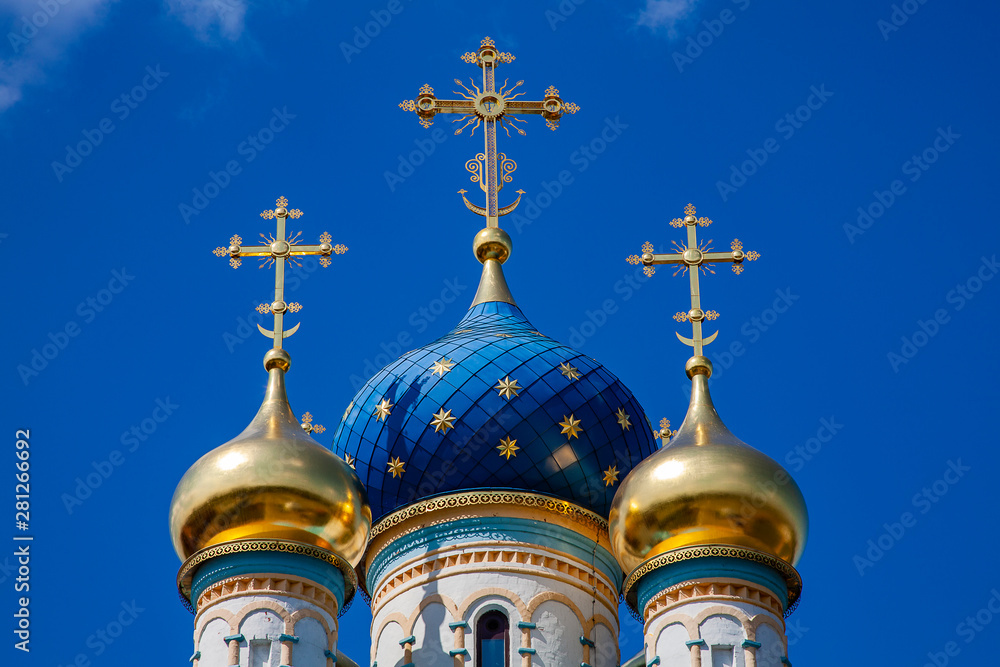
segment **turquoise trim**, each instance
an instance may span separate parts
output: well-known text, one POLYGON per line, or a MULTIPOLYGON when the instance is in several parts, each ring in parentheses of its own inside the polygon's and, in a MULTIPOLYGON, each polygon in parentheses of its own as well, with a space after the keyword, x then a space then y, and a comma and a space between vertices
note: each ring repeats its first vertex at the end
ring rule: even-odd
POLYGON ((784 610, 788 607, 788 586, 781 574, 769 567, 761 564, 737 558, 725 557, 709 557, 677 562, 654 570, 641 578, 637 583, 635 589, 637 593, 637 610, 643 610, 651 599, 669 587, 688 581, 709 578, 719 578, 742 579, 766 588, 777 596, 784 610))
POLYGON ((405 646, 407 644, 414 644, 416 639, 414 635, 410 636, 405 638, 399 641, 399 645, 401 646, 405 646))
POLYGON ((749 648, 747 647, 757 648, 761 648, 761 643, 755 641, 747 640, 743 640, 742 645, 743 648, 749 648))
POLYGON ((392 545, 378 553, 366 571, 367 590, 377 590, 379 581, 390 571, 405 561, 431 551, 472 541, 508 541, 529 545, 537 545, 565 553, 587 563, 594 561, 598 569, 620 590, 624 577, 620 567, 611 553, 602 547, 595 548, 594 542, 580 534, 557 525, 536 520, 510 517, 479 517, 453 520, 446 524, 426 527, 396 538, 392 545))
POLYGON ((458 629, 456 628, 462 627, 467 630, 471 628, 468 623, 464 621, 460 621, 462 622, 449 623, 449 628, 453 630, 458 629))
POLYGON ((324 651, 324 656, 329 659, 332 659, 335 664, 337 661, 337 655, 328 649, 324 651))
POLYGON ((524 655, 532 655, 536 654, 536 650, 533 648, 526 648, 522 647, 517 649, 519 654, 523 656, 524 655))
POLYGON ((200 651, 196 651, 191 657, 188 662, 192 662, 195 660, 201 659, 201 653, 200 651))
POLYGON ((787 665, 787 667, 792 667, 792 664, 787 657, 781 657, 780 660, 782 664, 787 665))
POLYGON ((192 590, 191 599, 197 600, 205 589, 224 579, 235 576, 265 573, 283 574, 305 578, 324 586, 335 596, 339 609, 343 608, 345 596, 345 585, 343 574, 334 566, 318 559, 302 555, 279 552, 243 552, 219 556, 211 559, 195 571, 192 581, 192 590))
POLYGON ((590 664, 585 662, 581 662, 580 665, 580 667, 592 667, 590 664))
POLYGON ((299 641, 299 637, 286 634, 283 633, 279 635, 279 641, 284 642, 289 641, 287 642, 298 643, 299 641))
POLYGON ((235 635, 227 636, 223 638, 224 641, 227 645, 231 641, 235 640, 241 643, 245 642, 245 637, 241 634, 237 634, 235 635))
POLYGON ((706 646, 705 640, 701 639, 695 640, 690 640, 686 642, 686 646, 690 647, 696 645, 702 647, 706 646))
POLYGON ((579 640, 582 645, 588 646, 595 649, 595 643, 591 640, 584 636, 580 636, 579 640))
POLYGON ((403 667, 416 667, 414 663, 411 662, 404 665, 401 666, 403 667))
POLYGON ((522 622, 517 622, 517 627, 520 629, 528 629, 532 630, 536 629, 536 624, 529 622, 522 622))
POLYGON ((449 655, 452 657, 459 655, 468 656, 469 654, 467 649, 463 648, 461 649, 449 650, 449 655))
POLYGON ((657 655, 651 660, 647 663, 647 667, 652 667, 655 665, 660 665, 660 657, 657 655))

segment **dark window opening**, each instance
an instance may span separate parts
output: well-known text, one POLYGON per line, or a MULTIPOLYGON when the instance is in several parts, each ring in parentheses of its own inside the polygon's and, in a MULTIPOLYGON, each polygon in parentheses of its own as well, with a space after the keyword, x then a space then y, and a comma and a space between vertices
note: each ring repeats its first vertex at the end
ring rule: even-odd
POLYGON ((507 618, 501 611, 491 611, 484 614, 478 621, 476 631, 476 667, 509 667, 509 623, 507 618))

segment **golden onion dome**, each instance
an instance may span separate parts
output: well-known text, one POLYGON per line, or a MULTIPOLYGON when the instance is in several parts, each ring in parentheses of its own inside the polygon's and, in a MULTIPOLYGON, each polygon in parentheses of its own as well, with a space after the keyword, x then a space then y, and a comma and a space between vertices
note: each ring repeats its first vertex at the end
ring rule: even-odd
POLYGON ((331 551, 356 566, 364 553, 371 524, 371 514, 365 489, 354 470, 343 460, 313 440, 296 420, 287 400, 284 378, 290 359, 284 350, 271 350, 264 359, 269 378, 265 398, 254 420, 239 436, 203 456, 188 469, 175 490, 170 509, 170 530, 175 549, 183 561, 205 547, 228 541, 271 538, 309 544, 331 551))
POLYGON ((675 549, 698 545, 723 545, 749 548, 775 556, 794 566, 802 554, 807 536, 808 520, 804 498, 796 483, 779 463, 736 438, 722 422, 712 402, 707 385, 712 365, 706 357, 694 357, 687 363, 687 372, 692 381, 691 401, 685 420, 672 441, 636 466, 622 483, 612 502, 610 525, 612 549, 624 572, 629 573, 646 560, 675 549))

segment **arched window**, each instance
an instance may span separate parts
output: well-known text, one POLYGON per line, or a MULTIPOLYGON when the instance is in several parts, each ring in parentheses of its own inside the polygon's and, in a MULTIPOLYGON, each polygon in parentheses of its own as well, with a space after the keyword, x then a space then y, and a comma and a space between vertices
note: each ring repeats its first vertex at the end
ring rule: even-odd
POLYGON ((508 667, 509 643, 509 622, 505 614, 499 611, 489 611, 479 618, 476 629, 476 667, 508 667))

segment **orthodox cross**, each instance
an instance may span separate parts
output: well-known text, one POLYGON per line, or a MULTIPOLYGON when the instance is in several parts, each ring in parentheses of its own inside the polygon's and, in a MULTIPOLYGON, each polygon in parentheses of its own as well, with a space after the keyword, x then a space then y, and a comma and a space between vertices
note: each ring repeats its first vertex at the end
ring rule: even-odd
POLYGON ((652 276, 655 272, 655 265, 667 264, 679 265, 673 275, 685 272, 690 274, 691 308, 688 312, 677 312, 673 317, 677 322, 691 321, 693 330, 693 338, 686 338, 675 332, 680 341, 694 348, 695 357, 703 355, 703 346, 709 344, 716 338, 718 331, 704 339, 702 333, 702 321, 718 319, 719 315, 715 310, 703 311, 700 304, 699 272, 715 273, 712 262, 732 262, 734 274, 743 273, 742 261, 753 261, 759 258, 759 253, 752 251, 744 253, 742 243, 736 238, 731 244, 731 252, 712 252, 711 241, 698 241, 696 226, 707 227, 713 223, 708 217, 696 218, 696 208, 691 204, 687 205, 684 218, 675 218, 669 223, 673 227, 687 227, 687 245, 682 245, 672 241, 676 253, 662 254, 653 253, 654 246, 647 241, 642 247, 643 255, 630 255, 626 260, 633 265, 643 264, 646 276, 652 276))
POLYGON ((304 245, 300 243, 301 232, 297 232, 286 238, 286 218, 296 219, 304 215, 300 209, 287 209, 288 201, 284 196, 276 200, 276 209, 263 211, 260 215, 265 219, 277 219, 277 230, 274 236, 260 234, 262 241, 260 245, 243 247, 240 235, 231 236, 229 248, 218 247, 212 252, 218 257, 229 255, 229 264, 235 269, 242 265, 242 257, 260 257, 260 268, 275 266, 275 290, 274 301, 269 304, 261 304, 256 308, 261 314, 272 313, 274 317, 274 329, 270 331, 258 324, 258 329, 266 336, 274 340, 274 349, 281 349, 283 339, 291 336, 298 330, 299 323, 286 332, 283 323, 284 312, 297 312, 303 307, 298 302, 286 303, 284 299, 284 274, 286 261, 301 266, 296 257, 310 255, 320 255, 320 264, 327 268, 331 263, 330 254, 344 254, 348 249, 342 245, 331 246, 332 237, 326 232, 322 233, 319 245, 304 245))
POLYGON ((545 91, 543 101, 517 100, 524 92, 513 92, 524 83, 522 79, 508 89, 509 78, 497 91, 494 78, 497 63, 511 63, 515 58, 512 54, 498 51, 492 39, 486 36, 477 52, 467 52, 461 57, 464 62, 477 64, 482 70, 482 90, 470 76, 471 89, 457 79, 453 80, 465 92, 453 91, 464 99, 447 100, 435 98, 432 87, 426 84, 421 87, 416 100, 405 100, 398 106, 407 111, 415 111, 423 127, 430 127, 437 113, 462 114, 454 123, 465 123, 455 130, 456 136, 472 125, 470 136, 484 123, 485 150, 466 162, 465 168, 471 173, 470 181, 478 184, 486 195, 487 207, 480 207, 467 200, 465 190, 459 190, 468 209, 487 219, 487 228, 498 228, 498 217, 514 211, 524 191, 517 191, 518 197, 513 203, 501 208, 498 203, 498 194, 504 183, 510 183, 517 163, 496 150, 496 131, 499 124, 510 137, 510 127, 523 136, 527 133, 515 123, 527 122, 516 115, 542 115, 550 129, 556 130, 563 113, 574 114, 580 109, 575 103, 564 103, 555 87, 551 86, 545 91))

